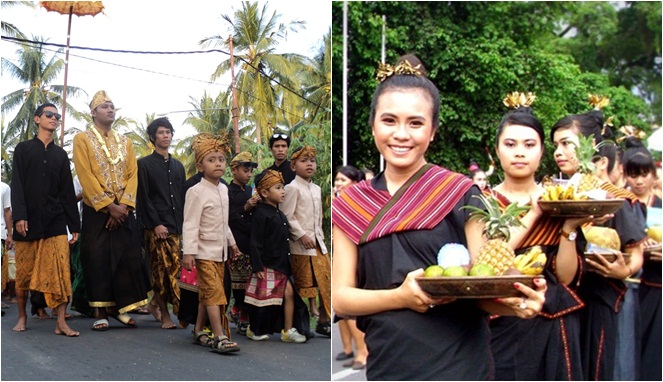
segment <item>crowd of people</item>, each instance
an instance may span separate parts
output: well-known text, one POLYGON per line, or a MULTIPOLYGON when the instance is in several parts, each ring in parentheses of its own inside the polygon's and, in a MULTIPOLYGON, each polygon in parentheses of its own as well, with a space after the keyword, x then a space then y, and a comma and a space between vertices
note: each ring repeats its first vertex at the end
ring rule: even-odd
MULTIPOLYGON (((439 93, 417 56, 406 55, 394 66, 382 63, 378 70, 378 85, 371 104, 369 124, 377 147, 386 162, 385 170, 368 182, 342 168, 336 178, 342 187, 332 204, 334 311, 341 319, 354 318, 366 345, 356 345, 357 353, 366 346, 366 375, 369 380, 639 380, 661 380, 661 273, 660 252, 643 254, 657 243, 646 236, 647 224, 660 226, 660 199, 653 195, 655 182, 660 182, 652 156, 640 143, 629 138, 623 152, 606 126, 600 109, 563 117, 551 128, 550 139, 556 149, 553 154, 560 171, 568 178, 583 169, 576 153, 580 138, 590 136, 599 150, 593 161, 598 188, 606 194, 625 199, 616 214, 568 218, 546 215, 538 204, 546 186, 534 178, 544 154, 545 133, 531 105, 536 96, 516 97, 496 130, 495 150, 503 173, 503 181, 487 188, 485 173, 475 165, 469 177, 426 162, 425 155, 439 125, 439 93), (470 205, 485 209, 474 196, 482 194, 495 199, 502 210, 513 203, 529 208, 518 217, 524 228, 510 227, 508 244, 517 254, 539 245, 547 256, 542 281, 532 289, 516 282, 514 286, 525 298, 477 299, 434 299, 422 291, 416 281, 428 266, 438 264, 437 253, 448 242, 466 245, 472 259, 476 259, 482 242, 482 226, 461 207, 470 205), (605 227, 619 235, 620 247, 613 263, 598 255, 594 261, 585 258, 586 230, 592 227, 605 227)), ((337 357, 348 358, 354 349, 348 339, 337 357)))
MULTIPOLYGON (((175 130, 167 117, 155 119, 145 129, 155 151, 137 160, 131 140, 113 130, 116 106, 105 91, 98 91, 89 103, 93 125, 73 138, 73 158, 76 175, 73 179, 68 154, 52 140, 62 117, 53 103, 44 103, 35 110, 33 119, 38 129, 34 139, 17 144, 13 154, 11 186, 2 183, 3 227, 3 266, 6 262, 5 249, 15 250, 15 284, 18 319, 13 331, 27 331, 27 296, 42 296, 42 304, 31 300, 34 309, 52 308, 57 319, 54 333, 74 338, 82 334, 67 325, 69 302, 80 313, 94 317, 93 332, 110 330, 109 317, 128 327, 138 326, 129 313, 152 314, 164 330, 193 325, 193 342, 219 353, 238 352, 240 347, 232 339, 230 322, 234 322, 238 333, 256 341, 267 340, 272 333, 278 333, 282 342, 302 343, 318 335, 331 336, 331 265, 322 228, 323 207, 320 187, 311 181, 316 171, 316 149, 308 145, 293 150, 288 160, 290 136, 276 132, 269 141, 275 164, 259 174, 252 173, 258 166, 248 151, 237 152, 230 162, 232 182, 223 180, 229 151, 227 136, 199 133, 191 144, 198 173, 187 180, 183 164, 168 153, 175 130), (315 315, 317 325, 311 329, 310 318, 315 315)), ((3 290, 7 287, 7 272, 3 272, 3 290)))

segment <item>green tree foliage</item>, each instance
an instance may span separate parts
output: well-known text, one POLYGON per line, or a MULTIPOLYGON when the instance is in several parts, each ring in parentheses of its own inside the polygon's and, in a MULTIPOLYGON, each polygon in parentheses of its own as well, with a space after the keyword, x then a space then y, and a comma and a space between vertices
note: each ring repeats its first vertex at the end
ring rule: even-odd
MULTIPOLYGON (((2 57, 2 72, 21 81, 27 88, 16 89, 2 97, 2 111, 3 115, 17 108, 19 109, 13 120, 9 122, 6 133, 11 136, 16 136, 19 141, 27 140, 36 133, 37 127, 33 122, 34 112, 38 106, 46 102, 50 102, 62 109, 62 94, 65 86, 52 84, 64 67, 64 60, 56 58, 62 53, 62 49, 58 50, 48 61, 41 45, 21 44, 17 52, 17 63, 2 57)), ((85 92, 77 87, 67 86, 67 91, 70 95, 75 97, 85 92)), ((71 105, 67 104, 67 112, 74 117, 80 114, 71 105)), ((39 41, 35 36, 32 40, 39 41)))
MULTIPOLYGON (((465 172, 470 160, 476 160, 482 167, 487 168, 486 148, 494 152, 496 127, 507 110, 501 100, 511 91, 532 91, 538 96, 533 108, 548 133, 551 126, 560 118, 571 113, 581 113, 589 110, 588 93, 605 95, 611 98, 611 104, 604 111, 607 116, 614 116, 616 126, 626 121, 647 130, 653 118, 643 99, 634 95, 626 88, 613 85, 606 73, 583 70, 572 56, 561 51, 559 45, 552 43, 563 38, 557 36, 562 24, 577 8, 571 3, 511 2, 348 2, 348 141, 348 163, 360 167, 379 168, 379 154, 374 146, 368 120, 370 100, 377 85, 375 73, 381 54, 382 15, 386 15, 386 62, 394 63, 401 54, 412 53, 420 57, 429 73, 429 77, 440 90, 440 133, 428 150, 428 160, 456 171, 465 172)), ((342 86, 341 81, 333 81, 333 150, 334 166, 340 165, 342 156, 342 86)), ((342 78, 342 3, 334 2, 332 6, 333 22, 333 78, 342 78)), ((552 160, 551 142, 546 142, 547 154, 540 170, 540 175, 556 173, 558 169, 552 160)))

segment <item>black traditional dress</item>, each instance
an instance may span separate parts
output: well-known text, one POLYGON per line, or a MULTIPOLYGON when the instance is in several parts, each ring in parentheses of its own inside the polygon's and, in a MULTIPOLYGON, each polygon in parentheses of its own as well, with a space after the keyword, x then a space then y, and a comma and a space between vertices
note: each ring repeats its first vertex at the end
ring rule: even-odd
MULTIPOLYGON (((626 291, 626 286, 622 280, 607 278, 592 272, 585 272, 580 280, 579 294, 586 306, 581 315, 581 336, 582 348, 583 380, 610 380, 614 378, 615 355, 617 332, 617 315, 620 311, 626 291)), ((614 218, 603 225, 615 229, 619 236, 623 252, 628 247, 639 245, 646 237, 644 230, 644 220, 637 210, 637 199, 632 193, 618 188, 606 182, 600 187, 617 197, 625 199, 621 208, 614 214, 614 218)))
MULTIPOLYGON (((481 207, 480 201, 470 196, 480 194, 479 189, 466 177, 432 165, 426 165, 392 196, 388 193, 384 173, 350 188, 335 200, 333 207, 334 225, 343 231, 354 242, 358 243, 357 288, 378 290, 400 287, 408 272, 437 263, 437 253, 447 242, 467 245, 464 228, 470 213, 459 208, 468 204, 481 207), (373 214, 374 206, 378 206, 379 211, 373 214)), ((493 370, 487 314, 479 308, 475 300, 458 300, 435 307, 423 314, 407 309, 387 311, 357 318, 358 328, 364 332, 369 352, 366 375, 369 380, 482 380, 491 379, 493 370)))
MULTIPOLYGON (((522 253, 539 244, 547 257, 546 267, 543 274, 547 283, 546 299, 540 314, 532 319, 524 320, 517 317, 492 316, 490 322, 492 336, 491 346, 495 362, 495 380, 582 380, 582 373, 580 347, 580 319, 579 310, 585 306, 576 293, 578 278, 574 279, 568 286, 558 282, 555 272, 555 263, 564 219, 542 216, 534 227, 527 234, 516 253, 522 253)), ((505 208, 511 203, 506 197, 496 191, 487 191, 497 197, 501 208, 505 208)), ((586 245, 585 237, 580 234, 576 241, 576 252, 582 254, 586 245)), ((578 255, 578 261, 582 262, 582 257, 578 255)))
POLYGON ((245 211, 244 206, 251 197, 251 187, 247 185, 241 186, 233 182, 228 185, 229 205, 229 226, 236 241, 238 247, 242 254, 236 259, 229 259, 228 266, 230 269, 232 292, 234 297, 234 306, 244 309, 246 305, 244 302, 244 293, 246 284, 251 274, 250 246, 251 222, 253 211, 245 211))
MULTIPOLYGON (((641 380, 661 380, 662 376, 662 371, 661 360, 663 359, 662 350, 662 340, 663 336, 661 324, 663 320, 661 306, 661 291, 662 269, 661 262, 653 260, 646 256, 641 275, 639 289, 640 311, 641 315, 640 322, 640 326, 642 337, 640 376, 641 380)), ((651 207, 661 208, 661 198, 655 197, 651 207)))

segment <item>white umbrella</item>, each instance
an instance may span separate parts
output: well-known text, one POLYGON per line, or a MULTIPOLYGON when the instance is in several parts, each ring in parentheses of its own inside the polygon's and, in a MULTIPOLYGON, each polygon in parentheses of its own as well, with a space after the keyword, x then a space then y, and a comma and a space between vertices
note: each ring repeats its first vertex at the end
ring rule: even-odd
POLYGON ((663 128, 659 128, 655 130, 654 130, 647 140, 648 145, 648 149, 651 151, 656 151, 660 152, 663 151, 663 128))

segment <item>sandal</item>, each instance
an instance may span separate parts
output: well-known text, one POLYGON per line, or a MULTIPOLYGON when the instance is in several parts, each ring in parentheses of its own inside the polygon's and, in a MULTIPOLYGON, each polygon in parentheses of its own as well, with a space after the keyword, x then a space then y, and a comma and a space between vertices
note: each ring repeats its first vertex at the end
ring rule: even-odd
POLYGON ((199 345, 207 347, 211 347, 213 343, 214 340, 210 337, 208 332, 204 331, 202 331, 195 333, 192 330, 193 338, 193 343, 199 345), (203 335, 207 339, 203 340, 202 340, 203 335))
POLYGON ((137 326, 135 321, 128 315, 123 313, 121 314, 110 314, 109 312, 108 316, 112 317, 126 326, 132 328, 136 328, 137 326))
POLYGON ((230 341, 226 335, 222 336, 216 337, 213 341, 211 352, 224 353, 235 352, 240 351, 240 349, 237 344, 237 343, 230 341))
POLYGON ((109 321, 106 319, 100 319, 96 321, 95 321, 93 325, 92 330, 97 331, 107 331, 109 328, 109 321))

